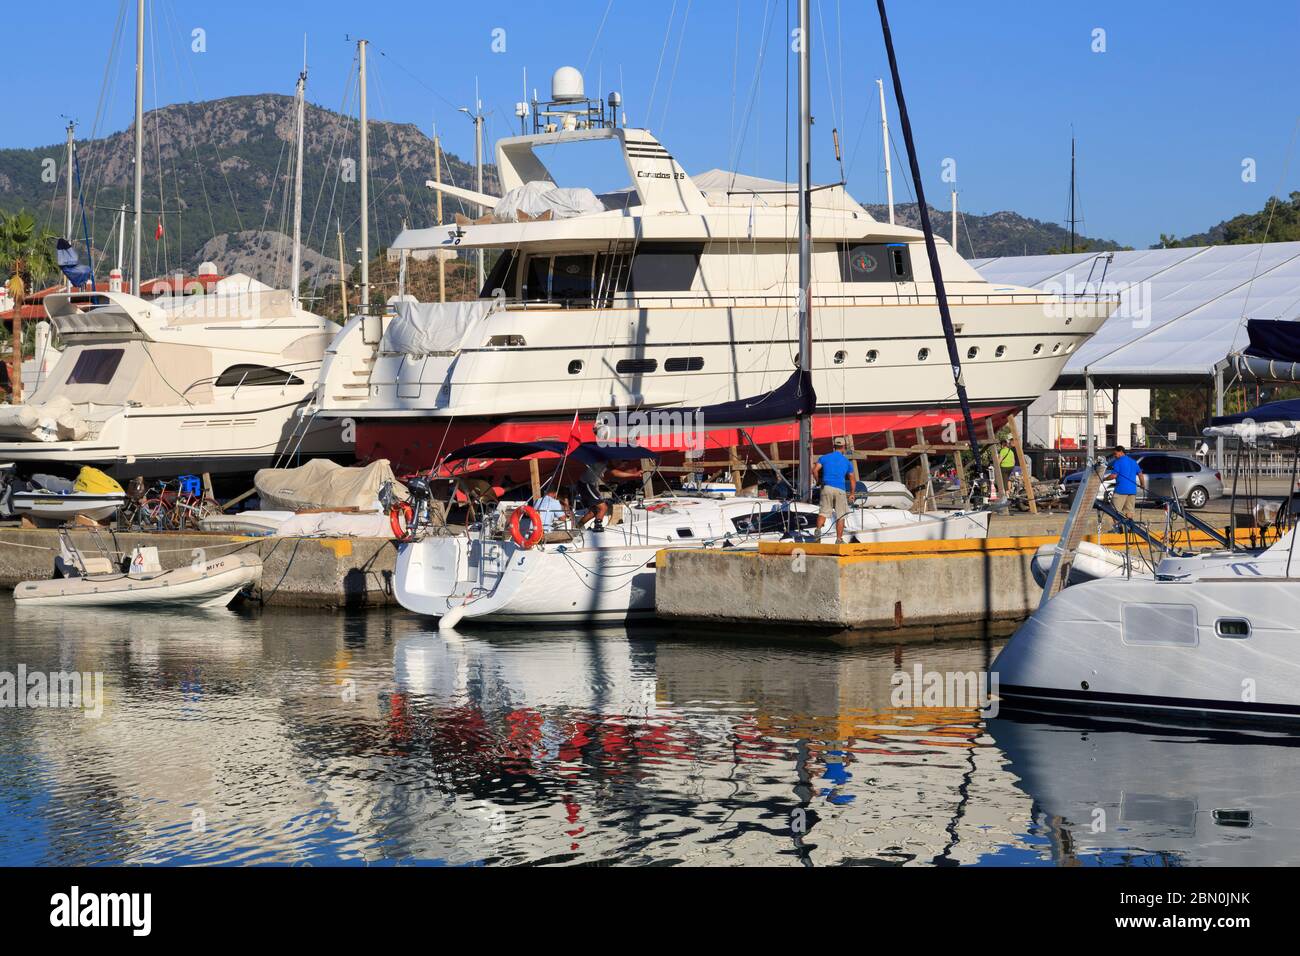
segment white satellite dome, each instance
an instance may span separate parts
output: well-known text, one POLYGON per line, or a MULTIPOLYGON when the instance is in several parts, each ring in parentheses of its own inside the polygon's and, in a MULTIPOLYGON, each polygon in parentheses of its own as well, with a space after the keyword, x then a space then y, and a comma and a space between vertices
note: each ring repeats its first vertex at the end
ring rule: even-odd
POLYGON ((199 265, 197 272, 198 276, 214 276, 219 274, 216 264, 209 261, 205 261, 199 265))
POLYGON ((554 72, 552 79, 552 99, 556 102, 573 102, 585 100, 584 83, 581 72, 574 67, 566 66, 558 69, 554 72))

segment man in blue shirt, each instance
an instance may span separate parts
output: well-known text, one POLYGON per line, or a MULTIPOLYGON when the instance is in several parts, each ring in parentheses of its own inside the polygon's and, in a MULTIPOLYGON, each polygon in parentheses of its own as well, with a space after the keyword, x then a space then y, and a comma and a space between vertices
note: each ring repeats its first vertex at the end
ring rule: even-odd
POLYGON ((833 440, 833 450, 819 458, 814 465, 814 479, 822 485, 817 526, 819 536, 827 518, 834 515, 836 520, 836 543, 843 543, 844 521, 850 506, 847 491, 856 480, 856 467, 843 453, 846 444, 842 436, 833 440))
POLYGON ((1127 456, 1124 446, 1117 446, 1116 450, 1106 477, 1115 476, 1116 480, 1112 501, 1113 505, 1120 514, 1130 519, 1135 518, 1135 501, 1138 487, 1145 489, 1145 477, 1138 462, 1134 459, 1127 456))

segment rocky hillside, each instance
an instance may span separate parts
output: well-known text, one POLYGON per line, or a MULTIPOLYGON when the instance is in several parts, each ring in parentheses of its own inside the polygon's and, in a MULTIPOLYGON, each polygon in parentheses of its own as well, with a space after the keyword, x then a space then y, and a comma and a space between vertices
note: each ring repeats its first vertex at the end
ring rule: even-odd
MULTIPOLYGON (((965 258, 1051 254, 1069 251, 1069 231, 1057 224, 1044 222, 1009 211, 1002 211, 984 215, 959 212, 958 252, 965 258)), ((895 206, 896 223, 920 229, 919 208, 914 202, 895 206)), ((1075 242, 1076 251, 1118 250, 1124 247, 1110 240, 1077 236, 1075 242)), ((930 208, 931 225, 938 236, 951 238, 951 212, 930 208)), ((881 221, 888 221, 887 206, 870 204, 865 206, 873 217, 881 221)))
MULTIPOLYGON (((243 268, 269 280, 266 263, 258 264, 257 250, 276 243, 274 233, 288 233, 291 187, 288 170, 293 151, 294 101, 290 96, 269 94, 172 105, 145 115, 145 259, 151 272, 193 267, 208 258, 224 269, 243 268), (155 239, 162 184, 164 240, 155 239)), ((348 257, 355 262, 359 238, 358 125, 355 119, 309 104, 307 110, 304 173, 304 235, 311 252, 303 258, 318 270, 323 259, 337 260, 336 220, 342 220, 348 257)), ((372 246, 377 249, 392 241, 404 218, 417 225, 434 222, 435 195, 423 184, 434 175, 434 142, 412 124, 370 122, 372 246)), ((130 129, 79 145, 80 166, 95 248, 115 248, 112 223, 118 206, 130 197, 133 147, 130 129)), ((61 197, 51 214, 52 184, 42 181, 42 160, 52 156, 62 165, 63 144, 39 148, 0 150, 0 210, 28 209, 57 230, 63 214, 61 197)), ((452 155, 444 155, 443 179, 459 185, 473 185, 473 168, 452 155)), ((443 209, 447 219, 462 208, 458 201, 446 201, 443 209)), ((494 171, 485 171, 485 190, 495 189, 494 171)), ((278 281, 287 281, 286 256, 278 281)))

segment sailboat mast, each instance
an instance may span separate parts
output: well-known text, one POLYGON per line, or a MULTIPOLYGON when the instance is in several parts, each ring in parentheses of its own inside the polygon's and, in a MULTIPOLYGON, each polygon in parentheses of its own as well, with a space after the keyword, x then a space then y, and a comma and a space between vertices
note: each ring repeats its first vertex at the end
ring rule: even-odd
POLYGON ((143 127, 145 12, 146 0, 137 0, 137 25, 135 81, 134 174, 134 219, 133 258, 131 282, 131 294, 139 296, 141 281, 143 179, 143 127))
POLYGON ((368 312, 369 300, 369 254, 368 209, 369 187, 367 81, 367 52, 368 40, 358 40, 359 58, 360 126, 361 177, 360 198, 361 210, 360 229, 361 241, 360 310, 363 315, 368 312))
POLYGON ((292 304, 296 308, 300 307, 300 293, 302 250, 301 243, 304 143, 305 135, 305 85, 307 77, 306 57, 304 55, 304 67, 297 80, 296 127, 297 138, 294 189, 294 216, 290 286, 292 304))
MULTIPOLYGON (((798 362, 801 372, 810 373, 812 364, 811 261, 811 132, 810 89, 810 0, 799 0, 799 115, 798 164, 800 208, 798 239, 798 298, 799 339, 798 362)), ((812 490, 812 414, 799 418, 799 495, 802 500, 809 500, 812 490)))
MULTIPOLYGON (((73 186, 73 175, 75 122, 70 120, 67 126, 66 157, 65 165, 67 182, 66 187, 66 200, 64 238, 73 243, 73 205, 74 201, 73 186)), ((72 289, 71 280, 67 280, 64 285, 68 290, 72 289)))
POLYGON ((1074 254, 1076 243, 1075 189, 1076 178, 1075 151, 1075 140, 1072 135, 1071 142, 1071 166, 1069 200, 1070 214, 1070 232, 1069 251, 1074 254))
POLYGON ((927 204, 924 194, 923 183, 903 91, 884 0, 877 0, 882 32, 890 67, 896 101, 899 108, 900 120, 925 241, 926 248, 957 395, 974 458, 974 473, 978 474, 981 458, 980 445, 975 429, 963 376, 957 344, 927 204))
POLYGON ((895 225, 895 215, 889 133, 883 80, 878 78, 877 82, 879 94, 882 137, 889 223, 895 225))

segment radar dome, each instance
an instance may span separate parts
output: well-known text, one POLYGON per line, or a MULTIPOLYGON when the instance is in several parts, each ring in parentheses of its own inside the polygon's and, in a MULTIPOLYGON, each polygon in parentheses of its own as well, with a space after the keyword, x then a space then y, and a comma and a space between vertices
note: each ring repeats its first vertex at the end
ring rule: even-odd
POLYGON ((582 74, 575 68, 567 66, 558 69, 554 72, 552 80, 552 100, 558 102, 573 102, 585 100, 584 84, 582 74))

